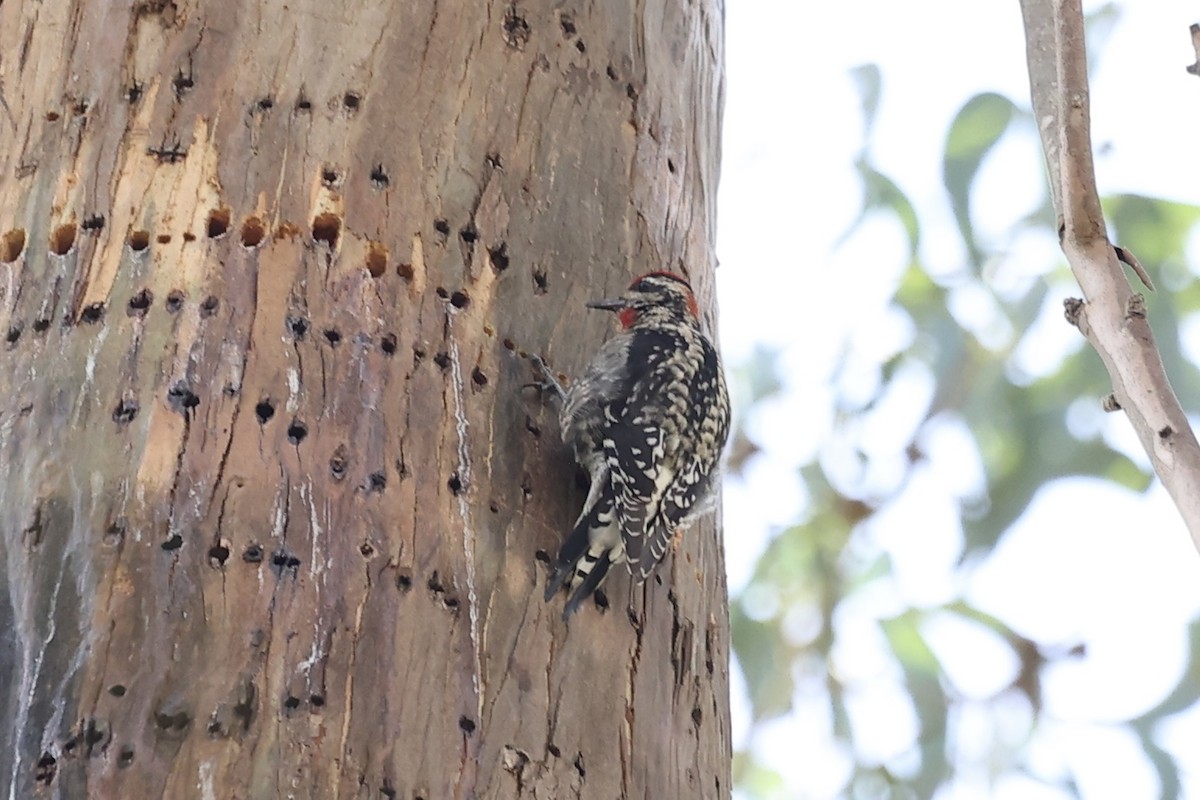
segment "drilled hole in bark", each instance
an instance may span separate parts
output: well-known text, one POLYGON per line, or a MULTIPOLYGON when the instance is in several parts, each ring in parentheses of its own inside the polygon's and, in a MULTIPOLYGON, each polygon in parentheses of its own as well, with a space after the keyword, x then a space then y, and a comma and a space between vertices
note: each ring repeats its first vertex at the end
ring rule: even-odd
POLYGON ((126 526, 123 518, 121 518, 111 524, 106 530, 102 538, 102 542, 105 546, 112 547, 118 546, 123 540, 125 533, 126 526))
POLYGON ((613 65, 609 64, 606 68, 606 73, 610 80, 614 81, 618 80, 618 75, 613 65))
POLYGON ((24 229, 17 228, 7 231, 0 240, 0 262, 5 263, 10 263, 16 260, 21 254, 25 246, 26 236, 24 229))
POLYGON ((703 714, 701 708, 697 707, 692 709, 691 715, 692 719, 695 726, 699 727, 702 722, 703 714))
POLYGON ((300 699, 297 697, 289 695, 285 699, 283 704, 286 709, 293 710, 299 707, 300 703, 300 699))
POLYGON ((53 254, 61 256, 66 255, 74 245, 76 237, 76 225, 73 223, 66 223, 55 228, 50 238, 50 249, 53 254))
POLYGON ((185 414, 195 408, 199 403, 199 398, 184 381, 180 381, 172 385, 168 391, 168 402, 175 410, 185 414))
POLYGON ((473 734, 476 728, 476 723, 465 715, 460 717, 459 722, 459 727, 465 734, 469 736, 473 734))
POLYGON ((370 558, 374 554, 375 550, 373 546, 369 542, 364 542, 359 549, 360 554, 365 558, 370 558))
POLYGON ((177 290, 173 290, 168 295, 165 302, 165 308, 170 313, 176 313, 182 308, 185 298, 184 292, 177 290))
POLYGON ((219 299, 214 295, 209 295, 200 303, 200 316, 206 318, 214 316, 219 308, 219 299))
POLYGON ((92 214, 85 218, 80 226, 82 231, 87 232, 99 231, 103 229, 105 225, 105 216, 97 214, 92 214))
POLYGON ((488 379, 485 373, 477 366, 472 369, 471 378, 472 382, 476 387, 481 388, 485 387, 488 383, 488 379))
POLYGON ((498 271, 504 271, 509 267, 510 261, 507 249, 507 245, 504 241, 488 250, 489 259, 494 269, 498 271))
POLYGON ((219 544, 211 547, 208 552, 208 558, 214 565, 219 567, 223 566, 230 556, 230 549, 223 545, 219 544))
POLYGON ((323 331, 323 336, 330 345, 335 347, 342 341, 342 334, 336 329, 330 328, 323 331))
POLYGON ((22 327, 19 325, 14 325, 9 328, 5 338, 6 343, 10 346, 15 345, 19 340, 22 333, 22 327))
POLYGON ((133 252, 142 252, 148 248, 150 241, 150 235, 149 231, 143 230, 134 230, 129 233, 127 240, 128 245, 133 252))
POLYGON ((580 751, 574 760, 573 765, 581 779, 586 777, 586 772, 583 755, 580 751))
POLYGON ((44 334, 50 326, 52 320, 43 317, 35 320, 32 327, 35 333, 40 334, 44 334))
POLYGON ((494 514, 499 513, 500 508, 498 504, 494 502, 489 504, 489 511, 494 514))
POLYGON ((127 314, 130 316, 142 317, 147 313, 153 301, 153 293, 147 288, 143 288, 136 294, 131 297, 127 305, 127 314))
POLYGON ((322 182, 328 186, 333 186, 338 180, 339 176, 338 172, 334 169, 327 167, 322 170, 321 176, 322 182))
POLYGON ((440 581, 439 573, 435 570, 427 582, 427 586, 432 593, 437 594, 441 594, 445 592, 445 587, 440 581))
POLYGON ((473 226, 468 225, 460 230, 459 235, 463 242, 469 245, 474 244, 478 238, 478 230, 473 226))
POLYGON ((458 598, 451 596, 445 596, 443 599, 443 605, 450 611, 456 613, 460 604, 458 598))
POLYGON ((511 351, 515 350, 515 344, 512 339, 508 338, 504 338, 502 342, 503 346, 508 350, 511 351))
POLYGON ((386 333, 381 338, 380 343, 380 347, 383 353, 388 356, 391 356, 395 354, 397 347, 397 338, 395 334, 391 333, 386 333))
POLYGON ((293 337, 298 340, 302 340, 305 336, 309 328, 309 323, 306 318, 288 315, 286 322, 288 328, 293 337))
POLYGON ((324 696, 319 694, 312 694, 309 698, 310 705, 316 708, 320 708, 324 706, 326 701, 324 696))
POLYGON ((265 112, 272 109, 275 103, 274 99, 268 95, 259 99, 256 103, 257 110, 265 112))
POLYGON ((499 153, 491 152, 485 156, 485 163, 490 167, 494 169, 503 169, 502 159, 499 153))
POLYGON ((418 365, 427 355, 426 351, 422 348, 418 346, 413 346, 413 358, 414 366, 418 365))
POLYGON ((380 242, 370 241, 368 244, 365 257, 365 266, 372 278, 379 278, 383 276, 386 270, 388 258, 388 248, 380 242))
POLYGON ((291 554, 284 551, 277 551, 272 555, 271 564, 277 573, 281 575, 284 570, 297 570, 301 563, 299 558, 291 554))
POLYGON ((84 307, 80 313, 80 321, 85 323, 92 324, 97 323, 104 318, 105 306, 103 303, 93 303, 84 307))
POLYGON ((269 398, 264 398, 255 405, 255 411, 256 417, 260 425, 264 424, 274 416, 275 412, 275 407, 269 398))
POLYGON ((135 752, 132 747, 126 746, 120 750, 117 761, 118 767, 122 769, 127 768, 134 762, 135 752))
POLYGON ((372 493, 382 492, 387 487, 387 477, 385 472, 381 470, 371 473, 368 477, 368 491, 372 493))
POLYGON ((302 442, 307 435, 308 431, 307 426, 302 422, 297 420, 292 422, 287 429, 287 438, 293 445, 297 445, 302 442))
POLYGON ((243 220, 241 228, 241 242, 244 247, 249 248, 257 247, 264 239, 266 235, 266 230, 264 222, 259 218, 255 216, 250 216, 243 220))
POLYGON ((113 684, 108 690, 111 696, 119 698, 125 696, 127 690, 125 686, 121 684, 113 684))
POLYGON ((296 104, 296 109, 301 112, 309 112, 312 108, 312 102, 302 94, 298 98, 296 104))
POLYGON ((183 543, 183 539, 181 535, 177 533, 174 533, 166 540, 160 544, 161 549, 167 552, 175 551, 181 548, 183 543))
POLYGON ((519 15, 515 5, 510 5, 506 8, 502 26, 502 35, 507 45, 515 50, 523 50, 530 37, 530 27, 525 19, 519 15))
POLYGON ((462 480, 458 473, 456 472, 448 479, 447 484, 448 487, 455 496, 459 495, 463 491, 464 487, 462 480))
POLYGON ((447 238, 450 231, 450 227, 448 221, 442 218, 439 218, 434 220, 434 229, 443 241, 447 238))
POLYGON ((322 213, 315 217, 312 224, 312 236, 314 241, 326 243, 331 249, 335 248, 340 234, 341 220, 336 214, 328 213, 322 213))
POLYGON ((210 211, 207 221, 206 230, 208 238, 218 238, 227 233, 231 219, 231 212, 229 208, 223 206, 210 211))
POLYGON ((668 169, 671 174, 674 174, 676 171, 676 165, 672 159, 668 159, 667 162, 668 169))
POLYGON ((136 417, 139 411, 139 405, 137 401, 131 397, 124 397, 119 402, 114 409, 112 416, 113 421, 118 424, 128 424, 136 417))
POLYGON ((407 569, 402 569, 397 572, 396 583, 397 587, 401 592, 406 593, 412 589, 413 581, 411 571, 407 569))
POLYGON ((361 102, 361 96, 354 92, 348 92, 343 96, 342 103, 344 108, 349 112, 355 112, 360 108, 361 102))
POLYGON ((535 293, 540 294, 545 294, 548 289, 548 282, 547 273, 542 270, 534 270, 533 274, 533 278, 535 286, 535 293))
POLYGON ((197 239, 194 233, 188 232, 184 232, 182 237, 185 242, 193 242, 197 239))
POLYGON ((54 111, 48 111, 45 115, 45 120, 49 122, 53 122, 58 121, 61 117, 59 113, 54 111))
POLYGON ((383 189, 388 187, 390 183, 390 179, 382 164, 376 164, 372 169, 370 173, 370 178, 373 188, 378 189, 383 189))
POLYGON ((56 768, 57 760, 48 751, 44 751, 36 763, 35 772, 35 782, 47 785, 51 783, 56 775, 57 767, 56 768))
POLYGON ((440 286, 435 288, 435 293, 440 299, 444 300, 448 299, 450 295, 448 290, 440 286))
POLYGON ((556 745, 552 743, 547 743, 547 750, 550 755, 556 758, 561 757, 561 750, 556 745))
POLYGON ((411 263, 401 263, 397 265, 397 274, 406 281, 411 281, 414 276, 414 271, 411 263))
POLYGON ((264 551, 260 544, 251 544, 244 549, 242 556, 242 560, 246 563, 254 564, 261 563, 264 557, 264 551))
POLYGON ((456 308, 462 309, 468 306, 470 302, 469 296, 463 291, 459 290, 454 292, 450 296, 450 304, 456 308))
POLYGON ((302 232, 299 226, 291 222, 285 221, 278 224, 273 237, 277 240, 294 240, 301 236, 302 232))
POLYGON ((551 559, 549 553, 542 549, 538 549, 535 553, 535 560, 542 563, 549 563, 551 559))
POLYGON ((348 451, 343 443, 335 451, 329 462, 331 475, 335 480, 340 481, 345 478, 348 467, 348 451))
POLYGON ((586 52, 586 46, 582 40, 576 40, 575 47, 581 54, 586 52))
POLYGON ((179 70, 174 78, 172 82, 175 94, 177 99, 181 98, 184 94, 194 87, 195 83, 191 74, 186 74, 179 70))
POLYGON ((441 370, 447 370, 451 365, 451 359, 447 352, 442 351, 434 355, 434 362, 441 370))

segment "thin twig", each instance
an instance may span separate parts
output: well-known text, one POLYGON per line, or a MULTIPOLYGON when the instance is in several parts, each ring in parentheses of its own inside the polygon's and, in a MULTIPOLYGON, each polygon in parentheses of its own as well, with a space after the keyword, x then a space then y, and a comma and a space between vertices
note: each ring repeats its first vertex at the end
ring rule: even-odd
MULTIPOLYGON (((1170 384, 1146 316, 1144 297, 1134 292, 1123 270, 1118 250, 1109 243, 1096 185, 1091 147, 1085 29, 1080 0, 1022 0, 1033 107, 1039 124, 1055 206, 1059 217, 1062 248, 1086 300, 1070 309, 1072 320, 1104 361, 1114 388, 1104 407, 1123 410, 1131 422, 1157 474, 1174 501, 1198 548, 1200 544, 1200 447, 1170 384)), ((1136 259, 1125 260, 1150 285, 1136 259)))

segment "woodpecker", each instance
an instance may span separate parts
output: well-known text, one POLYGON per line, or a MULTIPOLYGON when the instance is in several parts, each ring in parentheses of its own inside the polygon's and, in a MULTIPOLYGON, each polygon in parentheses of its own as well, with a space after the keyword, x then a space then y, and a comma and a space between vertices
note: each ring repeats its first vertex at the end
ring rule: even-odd
POLYGON ((563 613, 564 621, 599 587, 612 565, 624 562, 638 584, 646 580, 662 560, 675 533, 703 511, 712 489, 730 426, 730 403, 719 355, 700 327, 698 306, 688 281, 671 272, 651 272, 634 280, 622 297, 588 302, 588 307, 616 312, 621 331, 602 345, 580 377, 564 389, 540 358, 534 358, 541 384, 561 400, 559 421, 563 441, 573 446, 577 462, 589 473, 591 485, 584 507, 554 562, 544 597, 548 602, 564 584, 572 590, 563 613))

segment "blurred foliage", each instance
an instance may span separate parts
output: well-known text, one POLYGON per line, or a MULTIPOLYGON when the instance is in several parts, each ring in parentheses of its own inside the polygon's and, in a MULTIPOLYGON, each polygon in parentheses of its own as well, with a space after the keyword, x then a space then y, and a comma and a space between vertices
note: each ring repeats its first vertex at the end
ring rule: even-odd
MULTIPOLYGON (((838 670, 839 615, 844 607, 893 579, 888 555, 861 543, 860 530, 905 490, 904 479, 885 488, 867 479, 877 454, 859 451, 839 432, 869 414, 903 375, 929 375, 935 387, 923 416, 912 429, 906 454, 908 475, 922 466, 927 426, 950 421, 970 432, 985 476, 985 490, 960 498, 962 568, 984 559, 1044 485, 1063 476, 1093 476, 1136 491, 1146 490, 1152 476, 1104 441, 1098 424, 1083 434, 1068 421, 1073 406, 1096 409, 1111 387, 1099 359, 1081 340, 1052 370, 1027 376, 1015 355, 1047 315, 1063 326, 1060 307, 1050 306, 1051 287, 1073 284, 1064 262, 1057 271, 999 289, 991 282, 991 264, 1007 244, 980 236, 970 208, 977 176, 991 150, 1014 130, 1033 131, 1029 110, 995 93, 981 93, 964 104, 948 130, 943 151, 942 180, 964 255, 963 268, 952 275, 930 273, 921 260, 923 221, 902 189, 872 164, 869 141, 883 87, 879 68, 865 65, 851 74, 861 98, 866 143, 855 165, 862 182, 862 211, 842 241, 854 236, 869 215, 892 215, 907 235, 909 265, 895 287, 892 306, 909 320, 914 334, 905 349, 873 365, 879 374, 873 399, 837 396, 838 418, 821 454, 800 469, 807 493, 803 518, 777 535, 761 558, 749 587, 732 600, 734 651, 747 685, 755 726, 791 710, 799 694, 823 693, 834 750, 847 757, 844 797, 931 797, 953 780, 959 765, 949 729, 964 705, 925 635, 928 620, 948 615, 1003 641, 1018 663, 1013 683, 989 701, 1023 709, 1026 734, 1013 740, 997 736, 986 766, 994 775, 1010 771, 1030 775, 1022 750, 1042 715, 1041 674, 1051 663, 1080 656, 1080 648, 1028 640, 1001 621, 959 599, 937 607, 908 608, 876 617, 877 631, 915 718, 912 750, 900 764, 880 763, 861 754, 848 683, 838 670), (1007 335, 981 337, 978 322, 953 313, 953 296, 966 292, 985 297, 1007 335), (837 448, 854 450, 858 478, 829 468, 828 454, 837 448)), ((1184 263, 1184 249, 1200 218, 1200 209, 1146 197, 1124 195, 1105 198, 1111 238, 1137 254, 1161 287, 1148 301, 1164 361, 1181 398, 1200 398, 1200 372, 1181 347, 1181 323, 1200 312, 1200 287, 1184 263)), ((1200 700, 1200 666, 1195 657, 1174 691, 1157 707, 1126 723, 1158 774, 1163 798, 1178 795, 1180 766, 1153 739, 1156 724, 1200 700)), ((776 352, 761 352, 734 372, 749 409, 781 392, 776 352)), ((734 775, 740 789, 753 798, 792 798, 781 777, 755 760, 752 750, 736 754, 734 775)), ((1048 197, 1008 237, 1034 232, 1057 237, 1048 197)), ((744 428, 736 433, 731 466, 741 470, 758 450, 744 428)), ((1070 796, 1079 792, 1070 776, 1039 779, 1070 796)), ((1095 12, 1094 25, 1103 34, 1115 19, 1112 5, 1095 12)), ((1200 622, 1191 631, 1193 654, 1200 653, 1200 622)))

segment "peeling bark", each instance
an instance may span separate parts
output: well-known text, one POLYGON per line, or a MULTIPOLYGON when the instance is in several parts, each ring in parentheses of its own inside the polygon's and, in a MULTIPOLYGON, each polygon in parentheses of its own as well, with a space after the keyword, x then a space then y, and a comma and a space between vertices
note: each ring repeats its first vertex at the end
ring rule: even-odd
POLYGON ((127 6, 72 2, 0 5, 0 335, 0 675, 10 676, 0 709, 0 797, 395 798, 727 797, 729 793, 728 624, 720 534, 711 520, 693 530, 654 581, 636 588, 622 571, 608 582, 608 609, 589 605, 566 626, 540 596, 546 571, 536 554, 554 551, 583 501, 551 410, 522 389, 533 351, 571 375, 606 334, 608 318, 584 312, 584 300, 613 293, 633 275, 662 266, 686 272, 711 309, 714 215, 722 86, 722 12, 718 3, 660 0, 627 8, 445 3, 210 2, 149 0, 127 6))

